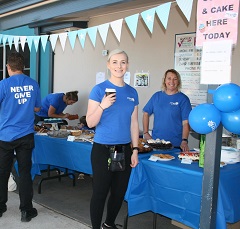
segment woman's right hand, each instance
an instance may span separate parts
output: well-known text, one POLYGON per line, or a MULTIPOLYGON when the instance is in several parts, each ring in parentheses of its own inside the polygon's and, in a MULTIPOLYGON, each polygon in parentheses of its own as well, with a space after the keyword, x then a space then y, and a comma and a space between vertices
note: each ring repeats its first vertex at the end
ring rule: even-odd
POLYGON ((105 94, 100 104, 100 106, 104 109, 105 109, 111 106, 116 100, 116 93, 113 93, 107 96, 105 94))

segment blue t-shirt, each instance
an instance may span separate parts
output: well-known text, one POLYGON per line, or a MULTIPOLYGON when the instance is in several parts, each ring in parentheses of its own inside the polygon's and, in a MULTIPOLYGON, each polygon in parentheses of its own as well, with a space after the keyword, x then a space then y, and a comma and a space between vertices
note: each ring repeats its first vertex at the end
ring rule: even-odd
POLYGON ((64 93, 51 93, 53 94, 49 94, 44 98, 43 98, 42 102, 42 106, 40 111, 36 113, 38 116, 43 117, 48 117, 48 112, 50 105, 54 107, 56 109, 55 113, 57 114, 61 114, 67 106, 67 105, 63 100, 64 93))
POLYGON ((111 145, 118 144, 125 144, 131 142, 131 117, 133 112, 135 108, 139 103, 137 91, 132 87, 127 84, 125 86, 121 87, 116 86, 107 80, 95 86, 92 90, 90 94, 89 99, 96 101, 100 103, 105 93, 105 88, 112 88, 116 89, 116 101, 113 105, 108 108, 104 110, 100 120, 95 130, 94 141, 101 144, 107 144, 111 145))
POLYGON ((41 98, 39 86, 37 82, 29 77, 23 74, 19 74, 10 77, 1 81, 0 82, 0 140, 9 142, 27 135, 34 132, 34 107, 41 107, 41 98))
POLYGON ((143 111, 148 113, 150 115, 154 114, 154 120, 153 124, 152 137, 154 139, 158 138, 163 139, 167 141, 171 141, 174 146, 179 147, 181 143, 182 139, 182 132, 183 128, 182 123, 183 120, 188 120, 188 117, 191 110, 191 106, 189 98, 181 92, 179 92, 173 95, 167 95, 164 91, 160 91, 153 94, 153 95, 143 109, 143 111))

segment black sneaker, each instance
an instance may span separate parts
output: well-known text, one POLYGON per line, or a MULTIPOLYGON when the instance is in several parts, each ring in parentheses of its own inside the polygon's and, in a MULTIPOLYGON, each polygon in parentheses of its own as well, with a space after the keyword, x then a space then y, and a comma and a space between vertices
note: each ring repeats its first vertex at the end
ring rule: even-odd
POLYGON ((2 217, 3 213, 7 211, 7 208, 6 207, 2 209, 0 209, 0 217, 2 217))
POLYGON ((113 226, 109 226, 105 223, 103 223, 101 229, 117 229, 119 228, 115 225, 113 226))
POLYGON ((27 222, 32 221, 30 220, 38 215, 38 214, 37 210, 34 208, 30 209, 32 210, 22 211, 21 212, 21 221, 23 222, 27 222))

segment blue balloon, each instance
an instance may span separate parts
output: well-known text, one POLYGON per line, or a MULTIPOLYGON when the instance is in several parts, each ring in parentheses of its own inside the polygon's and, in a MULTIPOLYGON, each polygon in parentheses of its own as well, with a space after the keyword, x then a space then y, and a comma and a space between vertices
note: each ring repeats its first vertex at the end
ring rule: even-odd
POLYGON ((205 103, 207 104, 201 104, 192 109, 192 110, 189 115, 189 123, 192 129, 196 132, 200 134, 207 134, 212 132, 216 130, 220 123, 221 119, 221 113, 213 104, 209 104, 205 103))
POLYGON ((240 108, 238 111, 227 113, 222 112, 221 115, 221 120, 223 125, 225 129, 232 133, 236 134, 240 134, 240 108))
POLYGON ((240 109, 240 87, 236 84, 232 83, 228 83, 222 85, 217 88, 213 95, 213 102, 216 107, 217 108, 222 112, 229 113, 227 112, 232 112, 237 110, 240 109))

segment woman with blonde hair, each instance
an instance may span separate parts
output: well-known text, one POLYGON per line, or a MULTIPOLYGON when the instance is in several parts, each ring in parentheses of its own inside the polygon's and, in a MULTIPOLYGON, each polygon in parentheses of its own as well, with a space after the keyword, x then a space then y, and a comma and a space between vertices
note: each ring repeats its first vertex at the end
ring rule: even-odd
POLYGON ((86 118, 89 127, 96 127, 95 131, 94 142, 91 155, 91 159, 93 172, 93 192, 91 200, 90 209, 91 220, 93 229, 116 229, 115 220, 121 207, 127 187, 132 167, 135 167, 138 163, 138 140, 139 136, 138 115, 138 95, 136 90, 132 87, 124 82, 124 76, 128 67, 128 56, 123 50, 112 50, 108 57, 107 66, 111 74, 109 79, 93 87, 89 97, 88 108, 86 118), (106 220, 102 224, 102 217, 106 199, 110 190, 110 195, 108 199, 106 220), (113 155, 117 159, 117 155, 122 155, 123 160, 118 162, 117 164, 113 163, 114 158, 110 156, 113 155), (105 88, 115 89, 116 93, 105 95, 105 88), (118 171, 114 171, 116 166, 118 171), (133 148, 130 147, 132 142, 133 148))
POLYGON ((180 75, 175 69, 170 69, 166 71, 162 81, 162 91, 158 91, 152 96, 143 109, 143 131, 145 139, 163 139, 167 141, 171 141, 174 147, 181 148, 182 151, 189 151, 188 142, 188 138, 190 129, 188 121, 188 117, 191 110, 191 106, 189 98, 185 94, 180 91, 181 87, 181 79, 180 75), (149 117, 153 114, 154 116, 154 121, 153 125, 152 136, 149 132, 149 117))

